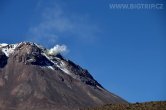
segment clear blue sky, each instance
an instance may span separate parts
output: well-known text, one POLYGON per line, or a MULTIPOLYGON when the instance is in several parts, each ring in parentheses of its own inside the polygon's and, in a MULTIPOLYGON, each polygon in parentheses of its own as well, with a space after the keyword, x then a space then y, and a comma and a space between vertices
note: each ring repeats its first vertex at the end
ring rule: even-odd
POLYGON ((136 0, 133 2, 133 0, 120 1, 114 0, 42 0, 0 0, 0 42, 13 43, 24 41, 30 41, 39 43, 49 48, 56 44, 64 44, 68 46, 69 50, 68 54, 65 54, 66 57, 72 60, 90 71, 90 72, 105 88, 131 102, 138 102, 151 101, 166 100, 166 9, 164 0, 136 0), (164 9, 160 10, 155 9, 145 10, 147 9, 135 10, 128 10, 110 9, 108 5, 112 3, 161 3, 164 4, 164 9))

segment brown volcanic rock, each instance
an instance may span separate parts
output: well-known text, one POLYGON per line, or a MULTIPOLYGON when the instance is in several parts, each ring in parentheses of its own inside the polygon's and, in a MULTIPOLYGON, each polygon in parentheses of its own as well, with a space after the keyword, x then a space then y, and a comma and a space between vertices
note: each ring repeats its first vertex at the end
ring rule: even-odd
POLYGON ((6 47, 1 47, 0 56, 0 110, 77 110, 80 108, 92 107, 109 103, 127 103, 126 101, 104 89, 90 74, 88 71, 73 63, 72 61, 64 59, 60 54, 53 56, 46 55, 47 49, 42 48, 35 44, 27 42, 24 42, 17 45, 9 55, 6 54, 3 49, 4 48, 10 49, 10 46, 6 47))

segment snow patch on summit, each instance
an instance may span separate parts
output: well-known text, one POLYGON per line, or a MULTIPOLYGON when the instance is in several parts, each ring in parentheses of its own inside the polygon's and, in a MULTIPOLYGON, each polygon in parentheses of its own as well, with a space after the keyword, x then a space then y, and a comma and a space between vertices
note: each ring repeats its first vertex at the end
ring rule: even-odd
MULTIPOLYGON (((69 75, 71 75, 70 71, 67 69, 65 62, 61 61, 60 60, 60 65, 58 62, 52 61, 53 60, 49 57, 51 56, 49 56, 44 53, 41 54, 43 55, 57 67, 65 73, 69 75)), ((46 66, 49 68, 53 70, 55 69, 51 66, 46 66)))
POLYGON ((9 57, 9 55, 13 53, 15 49, 19 44, 10 44, 10 45, 5 43, 1 43, 3 44, 0 44, 0 48, 3 48, 1 49, 3 53, 4 52, 7 57, 9 57))
POLYGON ((57 66, 64 72, 69 75, 71 75, 70 71, 67 69, 66 64, 62 61, 61 60, 60 65, 57 66))
POLYGON ((5 43, 1 43, 0 46, 1 47, 7 46, 9 44, 5 43))

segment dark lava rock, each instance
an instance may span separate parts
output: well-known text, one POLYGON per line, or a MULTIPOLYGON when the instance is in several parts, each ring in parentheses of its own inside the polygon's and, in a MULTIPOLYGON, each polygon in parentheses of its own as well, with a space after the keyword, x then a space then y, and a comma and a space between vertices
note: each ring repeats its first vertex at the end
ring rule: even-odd
POLYGON ((3 68, 7 63, 8 57, 4 54, 6 53, 3 53, 0 49, 0 68, 3 68))

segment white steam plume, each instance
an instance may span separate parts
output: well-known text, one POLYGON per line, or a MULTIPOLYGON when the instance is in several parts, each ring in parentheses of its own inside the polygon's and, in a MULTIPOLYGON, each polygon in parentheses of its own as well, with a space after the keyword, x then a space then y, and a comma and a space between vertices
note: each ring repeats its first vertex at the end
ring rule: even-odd
POLYGON ((50 55, 58 55, 56 54, 67 52, 67 46, 65 45, 55 45, 54 47, 48 50, 47 54, 50 55))

